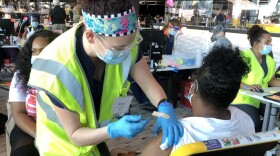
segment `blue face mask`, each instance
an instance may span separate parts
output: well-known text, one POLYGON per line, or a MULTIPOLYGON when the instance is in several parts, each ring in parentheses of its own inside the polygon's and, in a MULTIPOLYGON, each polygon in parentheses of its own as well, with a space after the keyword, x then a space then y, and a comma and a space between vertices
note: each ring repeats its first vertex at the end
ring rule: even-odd
POLYGON ((33 64, 35 60, 36 58, 37 60, 38 56, 32 56, 31 59, 31 64, 33 64))
POLYGON ((266 55, 270 53, 272 50, 272 46, 270 45, 263 45, 263 49, 261 50, 260 51, 261 56, 262 55, 266 55))
POLYGON ((128 50, 116 51, 106 49, 105 54, 106 55, 102 56, 97 52, 96 53, 97 57, 101 60, 105 62, 107 64, 118 64, 122 62, 128 57, 129 53, 129 51, 128 50))
POLYGON ((37 28, 39 24, 38 22, 31 22, 31 26, 37 28))
POLYGON ((174 36, 176 33, 177 32, 173 29, 168 29, 168 31, 169 35, 174 36))

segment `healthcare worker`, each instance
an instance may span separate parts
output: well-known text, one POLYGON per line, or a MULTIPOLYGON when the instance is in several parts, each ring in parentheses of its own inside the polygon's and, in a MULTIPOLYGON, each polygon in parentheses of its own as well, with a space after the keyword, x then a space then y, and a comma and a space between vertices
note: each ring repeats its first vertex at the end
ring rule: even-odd
MULTIPOLYGON (((247 77, 243 77, 240 85, 240 89, 259 92, 263 92, 263 88, 267 88, 268 85, 273 86, 280 86, 280 81, 275 78, 275 60, 269 55, 272 50, 272 40, 271 36, 268 32, 258 25, 254 25, 248 30, 247 35, 248 33, 248 38, 252 47, 252 48, 242 51, 242 55, 248 58, 247 62, 248 62, 250 67, 250 71, 247 77)), ((260 117, 260 101, 255 99, 248 96, 243 95, 239 92, 233 102, 233 106, 235 106, 249 114, 253 120, 255 125, 256 132, 261 131, 262 123, 260 117)))
POLYGON ((22 38, 28 38, 37 31, 39 30, 43 30, 45 28, 41 25, 40 24, 40 17, 38 15, 34 14, 30 16, 30 25, 29 27, 25 27, 25 30, 23 34, 22 38))
POLYGON ((180 24, 181 24, 179 20, 175 19, 170 19, 167 24, 163 29, 167 29, 167 35, 165 39, 166 41, 166 54, 168 55, 172 55, 172 52, 174 44, 174 37, 176 34, 180 29, 180 24))
POLYGON ((221 25, 217 25, 209 32, 212 32, 213 33, 211 37, 211 41, 214 42, 215 42, 214 45, 214 47, 219 47, 224 46, 226 48, 231 48, 233 47, 231 42, 225 37, 225 30, 223 26, 221 25))
POLYGON ((48 46, 43 51, 34 62, 28 84, 37 89, 37 129, 35 142, 40 155, 109 155, 108 149, 104 141, 120 137, 131 138, 135 136, 143 130, 147 124, 149 120, 142 120, 140 115, 126 115, 116 121, 116 118, 122 114, 128 106, 131 100, 126 94, 130 83, 126 80, 129 74, 136 81, 154 106, 158 107, 158 112, 169 115, 169 119, 158 116, 153 133, 157 133, 162 128, 163 136, 162 142, 168 142, 169 147, 178 143, 179 139, 183 134, 183 130, 174 113, 173 106, 166 98, 166 95, 161 87, 153 77, 145 60, 138 52, 138 45, 142 39, 137 28, 137 16, 130 0, 85 0, 82 11, 84 20, 60 36, 48 46))

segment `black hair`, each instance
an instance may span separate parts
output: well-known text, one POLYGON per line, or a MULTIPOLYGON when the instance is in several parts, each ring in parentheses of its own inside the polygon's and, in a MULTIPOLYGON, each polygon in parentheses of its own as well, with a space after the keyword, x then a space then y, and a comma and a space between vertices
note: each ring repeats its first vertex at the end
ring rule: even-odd
POLYGON ((105 15, 116 14, 121 13, 127 11, 133 7, 131 0, 85 0, 83 3, 82 9, 87 13, 93 14, 96 15, 105 15))
POLYGON ((28 82, 31 70, 32 64, 31 65, 32 47, 33 41, 38 37, 42 37, 47 39, 48 43, 51 43, 55 38, 59 36, 59 34, 51 31, 45 30, 38 30, 40 31, 36 31, 33 35, 31 35, 25 43, 23 47, 21 48, 20 52, 17 57, 15 64, 15 70, 19 72, 18 73, 16 77, 16 79, 19 84, 15 84, 18 85, 19 85, 20 89, 24 91, 28 89, 27 82, 28 82))
POLYGON ((250 69, 247 64, 249 60, 241 55, 239 50, 237 47, 236 49, 226 48, 222 46, 217 48, 215 46, 203 60, 201 68, 196 72, 196 74, 198 85, 198 93, 203 101, 208 105, 214 108, 219 109, 223 109, 227 108, 237 95, 240 85, 242 77, 247 75, 250 69))
POLYGON ((267 34, 270 33, 258 25, 254 25, 249 29, 248 29, 247 33, 247 37, 250 42, 250 44, 253 48, 254 43, 258 43, 260 42, 262 37, 263 37, 263 34, 267 34))
POLYGON ((32 18, 36 18, 38 21, 39 23, 40 21, 40 16, 37 14, 30 14, 29 19, 31 24, 32 21, 31 20, 32 18))
POLYGON ((167 22, 170 23, 171 23, 172 26, 176 26, 181 27, 181 22, 177 19, 173 19, 175 18, 171 19, 167 22))

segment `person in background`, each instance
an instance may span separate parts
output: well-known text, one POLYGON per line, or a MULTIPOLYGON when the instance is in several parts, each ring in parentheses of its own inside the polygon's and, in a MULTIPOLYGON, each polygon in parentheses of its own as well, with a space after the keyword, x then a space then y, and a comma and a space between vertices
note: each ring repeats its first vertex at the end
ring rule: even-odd
MULTIPOLYGON (((269 84, 269 86, 276 87, 280 87, 280 81, 275 78, 275 60, 269 55, 272 50, 272 40, 271 36, 268 31, 265 30, 261 27, 257 25, 254 25, 247 31, 248 39, 250 42, 251 48, 243 51, 241 53, 244 57, 248 57, 250 62, 247 62, 250 67, 250 71, 248 76, 242 78, 240 85, 240 89, 251 91, 259 92, 263 92, 263 88, 267 88, 269 84)), ((260 108, 262 108, 259 100, 244 95, 240 93, 238 93, 235 99, 232 103, 232 105, 242 110, 248 114, 253 119, 255 126, 256 132, 260 132, 262 127, 262 122, 260 116, 263 113, 260 108)))
POLYGON ((235 50, 222 47, 218 48, 213 48, 211 51, 203 60, 202 66, 198 70, 196 75, 191 79, 193 80, 188 97, 189 100, 192 105, 192 117, 187 117, 179 120, 184 128, 184 135, 180 140, 178 144, 166 149, 165 145, 161 143, 162 134, 161 133, 154 139, 146 145, 141 154, 144 156, 155 156, 153 155, 167 156, 182 146, 186 144, 207 140, 240 135, 250 134, 255 132, 254 128, 254 124, 251 118, 245 113, 237 108, 230 106, 238 91, 241 78, 249 73, 249 68, 243 60, 238 49, 235 50))
POLYGON ((181 23, 179 20, 175 19, 171 19, 169 22, 168 27, 168 33, 166 42, 167 44, 166 50, 168 55, 172 55, 171 54, 175 56, 179 53, 184 53, 188 47, 189 46, 187 43, 188 38, 187 31, 188 31, 186 27, 181 27, 181 23))
POLYGON ((38 15, 34 14, 32 15, 31 15, 29 19, 30 21, 30 26, 27 27, 27 26, 24 27, 24 31, 25 30, 22 36, 22 38, 29 38, 29 36, 30 36, 36 32, 36 31, 44 29, 45 28, 41 25, 40 24, 40 17, 38 15))
POLYGON ((224 10, 227 10, 224 8, 223 7, 220 11, 219 9, 220 13, 216 16, 215 21, 215 25, 223 25, 221 26, 225 27, 226 16, 224 14, 224 10))
POLYGON ((229 27, 230 22, 231 24, 231 19, 230 12, 226 12, 226 18, 225 16, 226 22, 226 27, 229 27))
POLYGON ((71 6, 69 10, 69 20, 72 21, 73 21, 73 7, 71 6))
POLYGON ((167 24, 163 29, 166 29, 167 30, 166 41, 166 53, 167 55, 171 55, 172 53, 173 48, 174 44, 174 37, 175 35, 180 29, 181 24, 179 20, 175 19, 170 19, 172 20, 169 20, 167 24))
POLYGON ((232 44, 225 36, 225 30, 222 25, 216 25, 210 32, 214 33, 213 34, 211 37, 211 41, 214 42, 215 42, 214 45, 214 47, 218 47, 223 46, 227 48, 233 48, 232 44))
POLYGON ((82 18, 81 19, 82 14, 80 13, 82 13, 81 8, 82 10, 82 0, 77 0, 77 4, 76 5, 73 9, 73 19, 74 23, 79 23, 80 22, 82 18))
POLYGON ((39 154, 34 144, 34 140, 36 133, 36 89, 27 86, 27 82, 28 82, 32 64, 37 55, 39 55, 42 50, 59 35, 50 31, 44 30, 39 30, 29 37, 21 51, 18 55, 16 62, 15 72, 12 80, 9 92, 9 102, 11 106, 12 113, 15 123, 15 125, 11 132, 10 137, 11 152, 11 156, 15 156, 19 155, 24 156, 35 156, 39 154))
POLYGON ((66 13, 64 9, 60 7, 60 1, 58 0, 53 0, 54 8, 51 10, 50 11, 49 15, 51 19, 52 25, 52 30, 62 30, 63 32, 67 31, 67 28, 65 24, 66 17, 66 13))
POLYGON ((134 8, 130 0, 85 0, 82 11, 84 22, 79 23, 69 30, 61 35, 47 47, 43 51, 35 61, 32 67, 30 78, 28 84, 32 87, 38 89, 37 96, 37 130, 35 143, 40 155, 108 155, 109 151, 105 141, 119 137, 132 138, 144 130, 149 121, 147 119, 143 120, 140 115, 125 115, 117 121, 119 114, 125 113, 125 109, 121 110, 119 108, 125 104, 129 107, 131 97, 126 97, 130 83, 126 80, 129 74, 139 85, 154 106, 158 107, 158 112, 164 113, 170 116, 169 119, 158 117, 154 128, 154 133, 157 133, 160 128, 163 132, 163 142, 167 141, 169 146, 177 144, 179 139, 183 134, 183 130, 175 115, 173 106, 169 101, 162 88, 153 77, 145 60, 138 52, 138 46, 142 39, 137 26, 137 16, 134 8))

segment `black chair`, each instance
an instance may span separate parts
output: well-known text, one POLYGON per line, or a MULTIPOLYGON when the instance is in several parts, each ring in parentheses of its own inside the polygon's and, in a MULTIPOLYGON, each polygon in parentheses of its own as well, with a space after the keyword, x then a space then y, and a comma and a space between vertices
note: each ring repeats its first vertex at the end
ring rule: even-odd
POLYGON ((4 65, 4 59, 10 59, 12 63, 13 61, 14 63, 14 59, 15 61, 18 53, 19 53, 19 49, 17 48, 1 48, 0 51, 0 61, 1 69, 5 69, 3 70, 10 72, 8 73, 12 73, 11 69, 10 69, 4 65))

